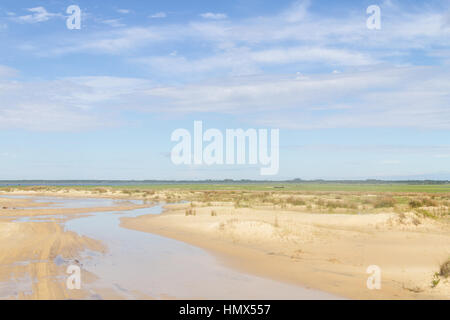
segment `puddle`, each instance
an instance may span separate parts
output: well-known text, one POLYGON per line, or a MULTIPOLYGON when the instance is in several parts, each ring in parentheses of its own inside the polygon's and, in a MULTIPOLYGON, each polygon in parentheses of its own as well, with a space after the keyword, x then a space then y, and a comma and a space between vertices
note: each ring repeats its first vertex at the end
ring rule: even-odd
POLYGON ((15 299, 19 298, 19 294, 28 295, 32 295, 32 290, 31 290, 33 282, 30 276, 26 276, 21 278, 13 280, 6 282, 0 282, 0 299, 15 299))
POLYGON ((67 219, 67 217, 63 215, 42 215, 38 216, 26 216, 18 217, 14 218, 13 222, 60 222, 66 219, 67 219))
POLYGON ((69 209, 88 208, 103 207, 111 207, 119 205, 134 204, 141 204, 144 202, 141 200, 123 200, 119 199, 99 198, 75 198, 53 197, 46 197, 24 196, 15 195, 13 196, 5 196, 1 195, 0 198, 25 199, 33 199, 35 203, 41 203, 45 204, 52 203, 51 205, 21 208, 19 209, 56 209, 60 208, 69 209))

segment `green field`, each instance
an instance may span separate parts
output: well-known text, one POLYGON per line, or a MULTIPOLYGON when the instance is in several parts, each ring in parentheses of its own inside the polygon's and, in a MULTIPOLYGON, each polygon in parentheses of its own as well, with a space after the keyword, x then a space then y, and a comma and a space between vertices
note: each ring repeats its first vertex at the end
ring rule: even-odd
POLYGON ((45 185, 47 186, 17 186, 1 187, 0 190, 15 189, 35 189, 39 188, 44 189, 88 189, 103 188, 123 190, 131 189, 138 190, 162 190, 166 189, 175 190, 200 190, 198 191, 213 190, 254 191, 290 191, 345 192, 378 192, 411 193, 450 193, 450 184, 408 184, 394 183, 390 184, 378 183, 377 184, 357 183, 268 183, 232 183, 228 184, 224 183, 218 184, 196 183, 176 184, 140 184, 118 185, 97 185, 83 186, 77 185, 55 186, 45 185))
MULTIPOLYGON (((382 185, 376 184, 372 185, 368 184, 270 184, 264 183, 266 184, 236 184, 226 185, 220 184, 216 185, 212 184, 190 184, 168 185, 150 185, 128 186, 125 188, 144 189, 155 189, 153 190, 168 189, 195 190, 217 190, 270 191, 278 190, 281 191, 325 191, 336 192, 340 191, 359 192, 375 192, 430 193, 450 193, 450 184, 446 185, 406 185, 390 184, 382 185)), ((125 187, 116 187, 120 189, 125 187)))

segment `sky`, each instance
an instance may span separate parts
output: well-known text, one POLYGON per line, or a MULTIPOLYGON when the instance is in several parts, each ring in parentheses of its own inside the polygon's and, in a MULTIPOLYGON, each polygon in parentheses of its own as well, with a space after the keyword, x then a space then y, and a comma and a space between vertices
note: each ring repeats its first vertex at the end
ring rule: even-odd
POLYGON ((95 1, 79 0, 21 1, 1 0, 0 8, 0 179, 160 179, 164 180, 203 179, 450 179, 450 0, 415 1, 390 0, 350 1, 306 0, 294 1, 233 0, 225 1, 95 1), (259 165, 174 165, 169 154, 175 144, 170 138, 175 129, 184 128, 192 132, 195 120, 202 121, 205 129, 278 129, 280 134, 279 171, 275 176, 261 176, 259 165), (66 11, 70 5, 79 5, 81 12, 81 29, 67 29, 66 21, 70 15, 66 11), (380 7, 381 29, 369 29, 366 22, 371 15, 365 11, 372 4, 380 7))

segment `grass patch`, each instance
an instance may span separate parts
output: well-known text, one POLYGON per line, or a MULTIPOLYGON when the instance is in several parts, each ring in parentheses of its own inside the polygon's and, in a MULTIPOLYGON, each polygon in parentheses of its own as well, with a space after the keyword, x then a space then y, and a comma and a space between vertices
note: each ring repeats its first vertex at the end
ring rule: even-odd
POLYGON ((409 207, 411 208, 430 207, 434 207, 438 206, 438 205, 437 201, 429 198, 425 198, 421 199, 414 199, 410 201, 409 202, 409 207))
POLYGON ((190 207, 233 206, 237 208, 251 208, 265 210, 281 210, 296 213, 333 213, 344 214, 389 212, 404 213, 416 212, 417 217, 429 217, 435 219, 441 218, 445 219, 450 218, 450 184, 405 184, 395 183, 391 184, 343 183, 271 183, 267 182, 255 183, 244 183, 212 184, 203 183, 169 184, 106 185, 88 186, 8 186, 0 189, 4 191, 50 191, 54 192, 77 191, 89 191, 95 194, 105 194, 109 192, 113 194, 139 198, 150 201, 160 201, 171 202, 186 201, 190 202, 190 207), (283 184, 284 188, 275 189, 275 187, 283 184))
POLYGON ((290 197, 286 199, 286 203, 296 206, 302 206, 306 205, 306 204, 305 200, 298 198, 294 197, 290 197))
POLYGON ((390 208, 395 207, 396 202, 394 198, 389 196, 385 196, 381 197, 377 197, 374 202, 373 204, 374 208, 390 208))

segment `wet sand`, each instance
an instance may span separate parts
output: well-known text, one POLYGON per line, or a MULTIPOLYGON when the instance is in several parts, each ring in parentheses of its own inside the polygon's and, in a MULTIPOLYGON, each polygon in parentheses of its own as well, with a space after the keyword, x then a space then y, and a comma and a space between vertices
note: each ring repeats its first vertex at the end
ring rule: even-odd
POLYGON ((72 198, 44 198, 36 195, 31 198, 24 197, 0 198, 0 207, 7 207, 0 210, 0 299, 217 299, 336 299, 338 296, 296 285, 256 276, 226 266, 204 250, 175 240, 119 227, 120 219, 130 219, 144 215, 154 215, 163 212, 160 206, 150 207, 138 201, 72 198), (72 264, 81 266, 83 283, 81 290, 67 290, 65 282, 67 278, 66 267, 72 264))
MULTIPOLYGON (((86 292, 82 290, 67 290, 66 285, 67 274, 66 269, 69 264, 79 264, 82 252, 89 250, 101 253, 106 251, 106 247, 99 241, 65 230, 64 222, 86 213, 100 212, 106 210, 111 210, 112 207, 86 208, 74 208, 32 209, 43 206, 48 207, 52 206, 51 198, 37 203, 33 198, 12 197, 8 198, 0 197, 0 299, 77 299, 86 297, 86 292), (57 259, 63 259, 67 265, 60 264, 57 259)), ((114 206, 114 210, 122 210, 143 207, 125 203, 114 206)), ((90 281, 94 276, 86 272, 85 277, 86 281, 90 281)))

